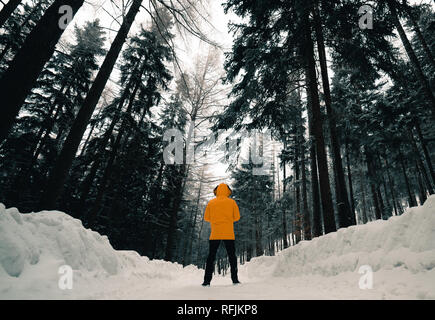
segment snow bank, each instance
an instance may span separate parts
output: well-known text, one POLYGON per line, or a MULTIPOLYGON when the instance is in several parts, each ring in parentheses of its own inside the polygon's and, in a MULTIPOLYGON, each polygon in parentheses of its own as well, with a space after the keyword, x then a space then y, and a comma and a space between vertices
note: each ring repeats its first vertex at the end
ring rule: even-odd
POLYGON ((107 279, 119 279, 113 283, 121 283, 129 280, 140 279, 146 284, 152 282, 177 280, 198 270, 196 267, 191 266, 184 268, 179 264, 156 260, 150 260, 146 257, 139 256, 135 251, 117 251, 111 246, 107 237, 91 230, 84 228, 81 221, 59 211, 46 211, 22 214, 15 208, 5 209, 4 205, 0 203, 0 298, 53 298, 72 297, 87 291, 90 296, 97 286, 89 284, 93 282, 100 284, 100 290, 105 290, 107 285, 107 279), (60 290, 58 283, 61 276, 59 269, 63 264, 71 267, 73 271, 73 283, 76 290, 60 290))
MULTIPOLYGON (((309 241, 302 241, 297 245, 284 250, 275 258, 267 257, 261 257, 254 259, 246 266, 248 275, 266 277, 271 275, 281 277, 291 277, 311 275, 334 276, 347 272, 358 272, 359 268, 364 265, 370 266, 374 272, 399 268, 408 270, 412 273, 435 271, 435 195, 431 195, 423 206, 410 208, 402 216, 394 216, 387 220, 378 220, 366 224, 340 229, 336 232, 319 237, 309 241)), ((431 277, 434 288, 435 284, 434 272, 431 277)))
POLYGON ((239 267, 239 277, 243 284, 233 289, 229 276, 214 276, 211 289, 198 286, 202 281, 203 271, 193 266, 183 267, 178 264, 139 256, 135 251, 115 251, 106 237, 83 227, 82 222, 62 212, 48 211, 21 214, 16 208, 7 209, 0 203, 0 299, 195 299, 403 299, 435 299, 435 196, 431 196, 423 206, 408 209, 403 215, 391 218, 387 221, 376 221, 363 225, 354 226, 308 241, 303 241, 296 245, 280 252, 274 257, 258 257, 239 267), (373 290, 362 290, 358 287, 359 269, 361 265, 369 265, 374 272, 375 284, 373 290), (73 271, 73 289, 64 290, 59 285, 59 267, 69 265, 73 271))

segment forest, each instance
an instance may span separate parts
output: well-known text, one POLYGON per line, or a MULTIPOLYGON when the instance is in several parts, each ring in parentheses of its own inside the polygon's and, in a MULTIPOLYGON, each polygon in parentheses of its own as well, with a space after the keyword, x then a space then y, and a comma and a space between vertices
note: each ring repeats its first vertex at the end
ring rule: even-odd
MULTIPOLYGON (((432 1, 390 0, 367 1, 357 0, 90 0, 0 0, 0 202, 24 212, 61 209, 82 221, 84 226, 107 236, 115 249, 134 250, 146 257, 204 267, 208 247, 209 225, 203 220, 204 210, 217 184, 224 182, 231 186, 233 198, 239 206, 241 218, 235 225, 237 255, 241 264, 261 255, 273 255, 286 248, 340 229, 402 214, 407 207, 422 205, 435 188, 434 158, 435 154, 435 22, 434 7, 432 1), (230 47, 221 44, 213 34, 212 4, 231 20, 223 27, 230 41, 230 47), (174 161, 175 153, 166 154, 175 131, 181 135, 181 161, 174 161), (193 57, 179 48, 201 43, 193 57), (270 164, 260 175, 252 173, 266 162, 270 164), (260 154, 264 163, 253 161, 251 154, 260 154), (252 132, 265 133, 258 140, 252 132)), ((218 254, 218 272, 228 272, 229 265, 222 247, 218 254)))

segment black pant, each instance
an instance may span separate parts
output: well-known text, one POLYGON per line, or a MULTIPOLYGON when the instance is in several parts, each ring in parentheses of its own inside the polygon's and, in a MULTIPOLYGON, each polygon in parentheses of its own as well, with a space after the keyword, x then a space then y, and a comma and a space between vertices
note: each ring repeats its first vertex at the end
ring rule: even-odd
POLYGON ((226 251, 228 256, 231 269, 231 277, 233 282, 238 281, 237 270, 237 260, 235 252, 235 240, 209 240, 209 252, 206 264, 205 274, 204 278, 204 282, 208 283, 211 281, 214 268, 214 264, 216 256, 217 251, 221 241, 223 241, 225 245, 226 251))

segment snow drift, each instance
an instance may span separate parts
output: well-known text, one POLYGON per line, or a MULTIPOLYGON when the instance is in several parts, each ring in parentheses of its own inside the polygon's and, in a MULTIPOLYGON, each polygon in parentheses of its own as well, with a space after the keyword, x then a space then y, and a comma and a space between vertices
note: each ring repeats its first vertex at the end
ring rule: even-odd
POLYGON ((402 216, 394 216, 386 220, 378 220, 361 225, 340 229, 336 232, 319 237, 309 241, 302 241, 297 245, 284 250, 276 257, 262 257, 254 259, 247 265, 249 274, 256 276, 288 276, 293 277, 303 275, 311 275, 334 276, 344 272, 354 272, 364 265, 370 266, 373 271, 383 270, 390 270, 397 267, 407 269, 414 273, 430 271, 435 268, 435 196, 431 196, 423 206, 410 208, 402 216))
POLYGON ((435 299, 435 196, 431 196, 423 206, 408 209, 403 215, 343 229, 309 241, 302 241, 297 245, 282 251, 276 256, 255 258, 238 269, 243 285, 237 289, 229 288, 230 280, 214 276, 211 288, 200 288, 203 271, 193 266, 183 267, 178 264, 139 256, 135 251, 115 251, 107 238, 89 229, 85 229, 80 221, 64 213, 56 211, 46 211, 22 214, 15 208, 7 209, 0 203, 0 299, 102 299, 106 298, 171 299, 282 299, 313 298, 317 299, 382 298, 424 298, 435 299), (370 265, 376 276, 376 289, 368 294, 357 288, 358 270, 361 265, 370 265), (74 290, 61 290, 58 285, 59 269, 61 265, 68 265, 73 269, 74 281, 74 290), (331 290, 335 290, 336 295, 330 295, 331 290))
POLYGON ((153 281, 162 281, 182 278, 186 274, 197 273, 198 269, 193 266, 184 268, 179 264, 158 260, 150 260, 139 255, 134 251, 117 251, 111 246, 107 237, 89 229, 84 228, 81 221, 59 211, 43 211, 35 213, 20 214, 16 208, 5 209, 4 205, 0 203, 0 299, 5 298, 60 298, 65 297, 76 298, 91 297, 95 292, 109 289, 110 285, 115 286, 134 277, 149 284, 153 281), (59 268, 64 265, 68 265, 73 269, 74 285, 75 290, 60 290, 58 285, 59 277, 59 268), (116 283, 110 283, 106 280, 116 279, 116 283))

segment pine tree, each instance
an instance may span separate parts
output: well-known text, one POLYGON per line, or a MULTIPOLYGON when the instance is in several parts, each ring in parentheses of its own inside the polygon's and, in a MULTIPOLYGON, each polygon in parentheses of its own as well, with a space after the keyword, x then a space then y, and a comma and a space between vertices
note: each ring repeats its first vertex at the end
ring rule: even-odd
POLYGON ((44 191, 40 204, 40 208, 53 208, 63 189, 64 184, 81 140, 99 99, 111 73, 121 50, 134 19, 139 11, 142 0, 134 0, 113 42, 86 97, 81 107, 66 139, 62 149, 52 170, 51 170, 49 179, 44 191))
POLYGON ((12 193, 8 198, 19 206, 23 203, 18 198, 27 198, 25 209, 30 209, 35 204, 35 200, 39 195, 40 186, 44 183, 45 173, 52 164, 57 153, 61 132, 66 131, 76 111, 76 107, 87 92, 93 72, 97 69, 96 58, 105 52, 102 48, 104 38, 98 20, 86 23, 84 27, 75 29, 75 44, 66 44, 67 52, 57 52, 49 61, 39 77, 36 86, 25 102, 23 109, 26 115, 21 117, 15 125, 14 130, 5 143, 3 150, 10 154, 4 156, 12 161, 18 157, 24 160, 17 162, 18 168, 7 175, 13 180, 9 183, 3 183, 4 190, 8 189, 12 193), (13 147, 20 141, 26 145, 17 150, 13 147))
POLYGON ((2 75, 0 79, 0 94, 3 98, 3 108, 0 119, 0 144, 6 138, 25 99, 30 92, 46 62, 50 59, 55 49, 57 43, 64 30, 63 26, 59 22, 59 11, 60 7, 65 5, 70 7, 73 17, 85 0, 55 0, 51 6, 46 10, 44 14, 30 33, 10 64, 8 68, 2 75), (26 78, 21 76, 26 73, 26 78))
POLYGON ((264 254, 264 239, 263 235, 265 226, 265 219, 268 206, 272 201, 272 180, 270 176, 266 175, 253 175, 252 171, 255 166, 252 162, 249 156, 249 163, 242 163, 233 173, 231 178, 235 180, 232 186, 233 194, 233 198, 237 203, 239 207, 241 218, 235 227, 235 231, 243 245, 247 251, 247 262, 253 257, 259 256, 264 254))

